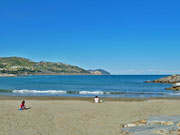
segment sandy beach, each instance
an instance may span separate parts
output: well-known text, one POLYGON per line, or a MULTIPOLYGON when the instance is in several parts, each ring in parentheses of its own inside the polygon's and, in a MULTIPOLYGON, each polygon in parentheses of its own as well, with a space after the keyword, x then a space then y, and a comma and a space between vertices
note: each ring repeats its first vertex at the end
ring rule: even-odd
POLYGON ((180 99, 158 99, 140 100, 128 99, 124 100, 116 99, 105 99, 105 102, 97 104, 93 103, 91 98, 63 98, 55 97, 57 98, 39 97, 12 97, 0 96, 0 135, 64 135, 119 135, 121 132, 122 124, 124 124, 138 120, 147 118, 150 116, 165 116, 180 115, 180 99), (26 106, 32 109, 21 111, 18 110, 20 104, 23 99, 27 100, 26 101, 26 106))

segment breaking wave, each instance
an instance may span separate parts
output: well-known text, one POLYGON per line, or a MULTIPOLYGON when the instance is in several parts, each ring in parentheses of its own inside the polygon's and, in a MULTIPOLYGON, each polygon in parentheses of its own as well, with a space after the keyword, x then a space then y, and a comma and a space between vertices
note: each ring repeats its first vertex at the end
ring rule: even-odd
POLYGON ((25 90, 12 90, 13 93, 22 93, 20 94, 27 93, 32 93, 47 94, 85 94, 100 95, 105 94, 105 92, 101 91, 70 91, 56 90, 29 90, 23 89, 25 90))
POLYGON ((68 92, 61 90, 41 90, 43 91, 37 90, 14 90, 11 92, 16 93, 40 93, 44 94, 42 93, 46 94, 44 93, 55 94, 65 94, 68 92))
POLYGON ((89 94, 98 95, 102 95, 106 93, 102 91, 79 91, 79 94, 89 94))
POLYGON ((129 96, 129 94, 144 95, 151 95, 155 94, 160 95, 170 95, 167 93, 163 93, 153 92, 155 93, 151 92, 147 93, 148 92, 126 92, 110 91, 73 91, 57 90, 31 90, 23 89, 21 90, 11 90, 13 91, 8 90, 8 92, 19 93, 21 94, 26 93, 35 93, 39 94, 37 93, 42 94, 75 94, 90 95, 106 95, 113 94, 113 95, 115 94, 122 95, 120 94, 124 95, 128 94, 129 96))
POLYGON ((163 95, 163 97, 170 96, 180 96, 180 92, 174 93, 170 93, 154 92, 136 92, 138 91, 130 92, 126 91, 122 92, 118 91, 90 91, 86 90, 80 91, 76 90, 78 91, 66 90, 31 90, 27 89, 15 90, 10 90, 0 89, 0 93, 10 93, 8 94, 12 93, 20 95, 26 94, 27 95, 48 95, 46 96, 50 95, 54 95, 58 96, 59 94, 59 96, 64 95, 80 95, 78 96, 83 95, 81 96, 88 95, 102 95, 106 96, 111 95, 113 98, 113 94, 115 96, 124 96, 126 97, 135 95, 133 96, 145 96, 149 97, 154 96, 152 97, 157 96, 158 98, 158 96, 162 97, 163 95))

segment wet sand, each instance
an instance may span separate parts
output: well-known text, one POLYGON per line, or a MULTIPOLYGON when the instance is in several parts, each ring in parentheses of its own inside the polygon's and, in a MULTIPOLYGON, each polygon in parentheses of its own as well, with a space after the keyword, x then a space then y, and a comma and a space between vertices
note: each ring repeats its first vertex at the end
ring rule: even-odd
POLYGON ((134 121, 148 118, 150 116, 165 116, 180 115, 180 101, 178 98, 164 99, 166 98, 146 99, 113 99, 105 98, 105 102, 97 104, 93 103, 91 98, 73 98, 51 97, 16 97, 0 96, 0 135, 64 135, 119 135, 121 132, 122 124, 128 123, 134 121), (26 100, 26 106, 32 109, 21 111, 18 110, 20 104, 22 100, 26 100))

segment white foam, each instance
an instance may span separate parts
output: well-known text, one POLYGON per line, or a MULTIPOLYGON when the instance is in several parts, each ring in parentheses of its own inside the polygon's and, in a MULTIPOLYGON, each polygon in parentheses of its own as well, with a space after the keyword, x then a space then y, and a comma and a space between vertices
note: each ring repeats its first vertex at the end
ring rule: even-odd
POLYGON ((43 93, 56 94, 66 94, 67 92, 66 91, 58 90, 41 90, 43 91, 37 90, 28 90, 24 89, 22 90, 14 90, 11 92, 18 93, 23 93, 21 94, 26 93, 43 93))
POLYGON ((99 95, 103 95, 105 93, 102 91, 79 91, 79 94, 88 94, 99 95))
POLYGON ((170 95, 179 96, 180 94, 180 92, 176 92, 178 93, 168 93, 168 95, 170 95))

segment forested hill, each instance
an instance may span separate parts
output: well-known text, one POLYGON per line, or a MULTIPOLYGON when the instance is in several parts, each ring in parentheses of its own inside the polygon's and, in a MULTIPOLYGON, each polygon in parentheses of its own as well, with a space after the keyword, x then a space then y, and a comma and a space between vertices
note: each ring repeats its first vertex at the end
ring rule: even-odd
POLYGON ((25 58, 17 57, 0 57, 0 74, 7 74, 24 75, 48 75, 61 74, 59 75, 68 74, 91 74, 90 72, 77 66, 73 66, 68 64, 51 62, 45 62, 43 61, 39 62, 35 62, 25 58))

